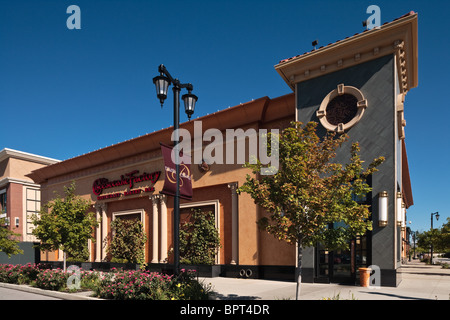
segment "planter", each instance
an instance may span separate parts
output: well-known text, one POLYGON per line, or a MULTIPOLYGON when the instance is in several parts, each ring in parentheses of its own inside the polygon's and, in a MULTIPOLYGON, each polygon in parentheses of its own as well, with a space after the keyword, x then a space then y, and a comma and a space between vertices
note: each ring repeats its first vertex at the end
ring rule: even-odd
POLYGON ((109 262, 109 269, 113 268, 127 270, 139 270, 139 264, 129 263, 117 263, 109 262))
POLYGON ((82 262, 81 265, 81 269, 86 270, 93 270, 93 263, 89 262, 82 262))
POLYGON ((180 267, 181 269, 192 270, 196 270, 196 272, 197 276, 202 277, 219 277, 221 273, 222 270, 221 265, 181 265, 180 267))
POLYGON ((369 287, 370 285, 370 277, 371 269, 369 268, 359 268, 360 278, 360 285, 363 287, 369 287))

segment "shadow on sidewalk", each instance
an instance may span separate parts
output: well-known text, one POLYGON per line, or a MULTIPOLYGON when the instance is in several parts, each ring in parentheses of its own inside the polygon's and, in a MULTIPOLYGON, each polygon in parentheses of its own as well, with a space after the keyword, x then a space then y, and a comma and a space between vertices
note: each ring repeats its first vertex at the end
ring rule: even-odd
POLYGON ((261 299, 261 297, 255 296, 242 296, 235 294, 227 294, 227 295, 216 293, 218 292, 213 292, 209 295, 215 300, 256 300, 261 299))
POLYGON ((413 297, 399 295, 387 293, 377 292, 366 292, 367 294, 380 295, 386 296, 399 298, 400 299, 417 300, 431 300, 433 299, 429 299, 413 297))
POLYGON ((428 276, 426 275, 441 276, 450 276, 450 274, 440 273, 423 272, 406 272, 403 274, 414 274, 423 275, 428 276))

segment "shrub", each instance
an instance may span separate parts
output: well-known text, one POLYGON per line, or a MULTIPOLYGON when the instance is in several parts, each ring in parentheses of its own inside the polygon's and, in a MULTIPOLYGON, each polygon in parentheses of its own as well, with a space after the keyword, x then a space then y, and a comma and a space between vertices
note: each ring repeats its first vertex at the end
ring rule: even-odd
POLYGON ((98 287, 94 291, 96 296, 106 299, 125 300, 147 300, 204 299, 208 299, 208 291, 199 283, 194 279, 193 274, 184 272, 177 278, 167 275, 155 272, 137 271, 122 271, 110 275, 102 279, 98 287))
POLYGON ((146 236, 142 223, 136 219, 130 220, 116 219, 111 222, 111 227, 114 235, 110 244, 107 250, 112 257, 114 262, 125 262, 143 264, 145 261, 145 254, 144 250, 147 237, 146 236))
POLYGON ((69 275, 59 268, 55 270, 41 270, 38 274, 36 278, 36 286, 42 289, 49 290, 60 291, 66 288, 67 284, 67 280, 69 275))
MULTIPOLYGON (((96 296, 104 299, 127 300, 172 300, 176 299, 191 300, 199 300, 208 299, 208 294, 211 288, 205 286, 195 279, 195 271, 187 271, 182 268, 181 273, 178 277, 155 272, 143 271, 126 271, 113 268, 110 272, 105 273, 96 271, 79 271, 81 290, 92 290, 96 296)), ((67 290, 67 284, 69 277, 73 274, 70 272, 65 272, 61 269, 46 269, 47 266, 39 264, 28 264, 24 266, 18 265, 5 265, 0 265, 0 282, 20 284, 31 284, 42 289, 48 290, 61 291, 67 290)))
POLYGON ((35 281, 37 276, 40 271, 47 268, 47 266, 42 264, 33 264, 29 263, 25 265, 16 265, 6 264, 0 265, 0 282, 3 282, 17 284, 31 284, 35 281))
POLYGON ((207 300, 209 291, 212 290, 210 286, 206 286, 202 283, 195 279, 195 270, 187 270, 182 269, 179 277, 174 279, 172 287, 172 298, 178 300, 207 300))
POLYGON ((21 265, 13 265, 10 264, 6 265, 2 265, 0 269, 0 282, 11 283, 18 283, 19 277, 21 273, 21 265))
POLYGON ((87 271, 81 270, 81 280, 80 284, 81 288, 81 289, 88 290, 95 290, 96 287, 100 284, 102 273, 95 271, 87 271))
POLYGON ((192 210, 188 221, 184 223, 180 226, 180 262, 184 264, 200 264, 213 265, 215 262, 215 258, 217 251, 220 246, 220 239, 218 231, 215 227, 215 219, 212 211, 204 212, 198 209, 196 210, 192 210))
POLYGON ((153 272, 153 273, 137 271, 121 271, 108 276, 101 280, 100 284, 94 292, 98 296, 105 299, 126 300, 162 300, 167 299, 166 293, 169 291, 170 285, 170 276, 163 275, 153 272))

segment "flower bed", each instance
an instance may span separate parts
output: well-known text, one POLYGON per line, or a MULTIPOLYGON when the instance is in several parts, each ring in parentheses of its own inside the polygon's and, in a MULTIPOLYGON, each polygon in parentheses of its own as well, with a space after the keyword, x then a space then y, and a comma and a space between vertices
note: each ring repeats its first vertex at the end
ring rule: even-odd
POLYGON ((182 270, 180 275, 176 277, 155 272, 141 271, 121 271, 111 274, 103 279, 94 291, 97 297, 108 299, 125 300, 176 300, 180 299, 187 300, 207 300, 209 288, 206 288, 194 278, 195 271, 190 271, 182 270))
POLYGON ((112 268, 109 272, 87 271, 78 268, 76 274, 71 271, 65 272, 61 268, 51 269, 44 265, 38 264, 28 264, 24 266, 20 265, 0 265, 0 282, 19 284, 28 284, 46 290, 66 291, 81 290, 89 290, 94 292, 95 296, 105 299, 126 300, 168 300, 172 299, 195 300, 199 300, 208 299, 208 293, 210 289, 197 281, 194 275, 196 271, 187 271, 183 269, 181 273, 178 277, 157 272, 141 271, 125 271, 112 268))
POLYGON ((27 265, 0 264, 0 282, 10 283, 15 284, 29 284, 36 280, 36 278, 39 272, 47 268, 47 266, 40 264, 32 264, 28 263, 27 265))
POLYGON ((68 277, 67 273, 60 269, 52 270, 48 269, 39 272, 36 277, 36 287, 47 290, 61 291, 65 289, 68 277))

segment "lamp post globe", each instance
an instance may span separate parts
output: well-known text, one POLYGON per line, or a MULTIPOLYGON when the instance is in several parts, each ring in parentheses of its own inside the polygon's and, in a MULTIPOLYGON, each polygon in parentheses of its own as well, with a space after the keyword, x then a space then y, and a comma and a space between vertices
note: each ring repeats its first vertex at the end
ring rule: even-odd
POLYGON ((189 93, 182 96, 182 98, 184 102, 185 107, 185 111, 190 121, 191 116, 194 112, 196 102, 198 99, 198 97, 197 96, 190 93, 190 90, 189 93))
POLYGON ((170 79, 162 75, 153 78, 153 83, 155 84, 157 97, 160 99, 161 107, 163 106, 164 101, 167 97, 168 88, 170 84, 170 79))

